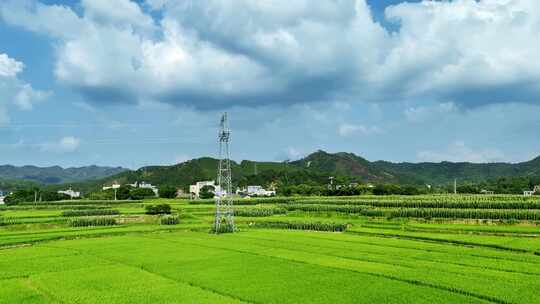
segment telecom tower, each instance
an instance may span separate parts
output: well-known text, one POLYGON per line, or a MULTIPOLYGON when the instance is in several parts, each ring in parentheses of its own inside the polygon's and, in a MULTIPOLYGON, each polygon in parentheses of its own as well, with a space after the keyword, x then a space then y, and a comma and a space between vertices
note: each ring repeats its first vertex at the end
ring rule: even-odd
POLYGON ((232 192, 232 180, 229 149, 230 131, 228 124, 227 113, 224 113, 221 118, 220 125, 220 129, 218 137, 219 141, 219 163, 217 179, 216 192, 216 212, 213 232, 218 233, 231 232, 235 232, 232 192))

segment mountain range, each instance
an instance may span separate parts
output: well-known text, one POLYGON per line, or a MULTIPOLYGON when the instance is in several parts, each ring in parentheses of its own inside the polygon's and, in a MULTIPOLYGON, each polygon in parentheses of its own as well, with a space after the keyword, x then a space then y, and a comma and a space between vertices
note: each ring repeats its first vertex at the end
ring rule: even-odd
MULTIPOLYGON (((486 163, 450 162, 396 163, 384 161, 369 161, 352 153, 329 153, 319 150, 302 159, 290 162, 263 162, 246 160, 239 162, 231 162, 233 181, 240 185, 254 184, 267 185, 271 183, 307 184, 326 184, 331 176, 336 178, 339 182, 390 183, 414 185, 449 185, 455 178, 462 182, 481 182, 504 177, 540 177, 540 157, 521 163, 486 163)), ((116 182, 123 184, 138 181, 145 181, 157 185, 167 185, 185 188, 198 181, 215 179, 218 164, 218 160, 210 157, 202 157, 171 166, 147 166, 134 171, 121 168, 91 166, 78 168, 70 168, 52 167, 42 168, 31 166, 18 167, 8 166, 0 166, 0 178, 33 182, 48 185, 51 189, 65 187, 66 182, 84 192, 97 191, 104 185, 116 182)))
POLYGON ((127 170, 120 167, 110 167, 92 166, 65 168, 58 166, 45 167, 29 166, 22 166, 2 165, 0 168, 0 179, 7 180, 22 180, 46 185, 85 181, 95 179, 101 179, 109 176, 118 174, 127 170))
MULTIPOLYGON (((482 182, 496 179, 502 177, 540 177, 540 157, 521 163, 488 163, 448 162, 432 163, 428 162, 418 163, 395 163, 384 161, 369 161, 352 153, 329 153, 319 150, 302 159, 290 162, 263 162, 246 160, 239 162, 231 162, 233 180, 236 184, 243 185, 253 184, 258 185, 267 185, 271 183, 307 184, 327 184, 330 176, 337 178, 337 182, 391 183, 413 185, 448 185, 456 178, 461 182, 482 182)), ((186 189, 189 185, 198 181, 215 179, 218 164, 218 160, 210 157, 202 157, 171 166, 151 166, 132 171, 127 170, 104 178, 84 182, 74 185, 80 187, 84 191, 97 191, 102 185, 116 183, 131 183, 137 181, 145 181, 157 185, 169 185, 186 189)))

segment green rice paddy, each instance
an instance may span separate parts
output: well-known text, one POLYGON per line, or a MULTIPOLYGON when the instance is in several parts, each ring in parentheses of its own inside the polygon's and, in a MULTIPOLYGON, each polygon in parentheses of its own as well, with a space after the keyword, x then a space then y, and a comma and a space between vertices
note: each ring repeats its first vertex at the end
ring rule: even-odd
MULTIPOLYGON (((106 216, 115 218, 117 225, 94 227, 71 227, 57 205, 47 209, 25 209, 10 207, 0 210, 4 223, 0 222, 0 303, 304 303, 540 303, 540 225, 532 221, 511 221, 474 219, 369 217, 354 213, 290 210, 286 212, 256 212, 255 208, 283 208, 283 202, 246 205, 236 218, 240 230, 233 234, 210 235, 213 209, 212 204, 192 204, 180 200, 135 202, 110 205, 121 214, 106 216), (144 205, 169 202, 180 219, 180 225, 160 225, 159 216, 144 215, 144 205), (347 224, 346 232, 277 229, 263 223, 304 223, 305 228, 347 224)), ((321 199, 322 204, 332 204, 321 199)))

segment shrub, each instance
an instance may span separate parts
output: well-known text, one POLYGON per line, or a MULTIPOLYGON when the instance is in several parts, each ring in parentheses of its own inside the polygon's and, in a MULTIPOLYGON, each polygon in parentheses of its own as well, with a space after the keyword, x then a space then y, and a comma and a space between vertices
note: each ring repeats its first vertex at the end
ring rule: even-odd
POLYGON ((74 219, 70 221, 70 226, 75 227, 81 227, 100 226, 109 226, 116 225, 116 221, 114 218, 102 217, 97 217, 95 218, 80 218, 74 219))
POLYGON ((166 204, 160 204, 156 205, 149 205, 145 207, 146 211, 146 214, 152 215, 163 214, 169 214, 171 213, 171 209, 170 205, 166 204))
POLYGON ((177 215, 165 215, 160 218, 160 224, 163 225, 176 225, 180 223, 179 216, 177 215))

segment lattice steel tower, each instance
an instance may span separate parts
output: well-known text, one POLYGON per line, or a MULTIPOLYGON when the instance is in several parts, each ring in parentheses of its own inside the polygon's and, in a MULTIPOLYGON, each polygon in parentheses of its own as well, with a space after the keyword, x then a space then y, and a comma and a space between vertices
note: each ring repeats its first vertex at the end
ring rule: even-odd
POLYGON ((228 124, 227 112, 221 116, 220 129, 218 137, 219 141, 219 164, 217 178, 216 192, 216 211, 213 231, 216 233, 231 232, 235 231, 232 193, 232 178, 230 162, 229 144, 230 138, 230 130, 228 124))

